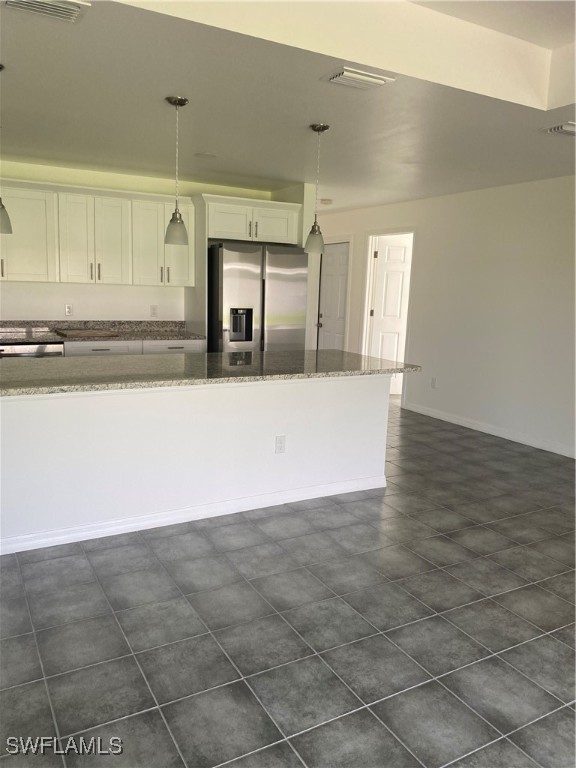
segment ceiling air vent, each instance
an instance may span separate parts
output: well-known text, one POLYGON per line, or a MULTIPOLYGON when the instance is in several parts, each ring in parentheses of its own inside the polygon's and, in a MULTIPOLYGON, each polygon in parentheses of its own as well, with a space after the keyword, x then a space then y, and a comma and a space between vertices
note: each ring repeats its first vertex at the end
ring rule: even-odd
POLYGON ((387 83, 394 82, 395 78, 362 71, 343 66, 339 71, 327 78, 329 82, 362 89, 366 89, 383 85, 387 83))
POLYGON ((543 130, 547 133, 572 136, 576 135, 576 122, 567 122, 562 124, 551 127, 543 130))
POLYGON ((20 10, 44 15, 56 19, 69 22, 76 22, 85 9, 92 4, 86 0, 6 0, 6 6, 20 10))

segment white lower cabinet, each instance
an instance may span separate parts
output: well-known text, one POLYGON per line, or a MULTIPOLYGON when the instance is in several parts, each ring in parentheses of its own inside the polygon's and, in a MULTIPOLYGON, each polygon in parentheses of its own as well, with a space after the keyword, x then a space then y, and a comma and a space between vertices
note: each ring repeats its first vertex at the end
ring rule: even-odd
POLYGON ((205 352, 207 344, 206 340, 175 339, 169 340, 112 340, 104 339, 100 341, 64 341, 64 356, 86 356, 127 355, 182 353, 205 352))
POLYGON ((64 356, 89 356, 122 355, 141 355, 143 342, 140 340, 131 341, 111 340, 105 339, 101 341, 64 341, 64 356))
POLYGON ((143 354, 168 353, 181 353, 206 352, 207 343, 206 340, 143 340, 143 354))

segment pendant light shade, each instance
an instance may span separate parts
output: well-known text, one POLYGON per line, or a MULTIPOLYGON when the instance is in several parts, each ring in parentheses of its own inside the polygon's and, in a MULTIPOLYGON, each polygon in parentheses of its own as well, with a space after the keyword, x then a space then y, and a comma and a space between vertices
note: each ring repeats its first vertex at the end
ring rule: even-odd
POLYGON ((316 133, 318 138, 317 145, 317 168, 315 198, 315 212, 314 221, 304 247, 304 251, 309 254, 321 255, 324 249, 324 240, 317 220, 318 198, 319 179, 320 167, 320 140, 321 134, 328 130, 330 126, 326 124, 320 123, 310 125, 310 128, 316 133))
POLYGON ((177 245, 188 245, 188 235, 184 221, 178 207, 179 178, 178 174, 179 170, 179 108, 188 104, 188 99, 183 97, 178 97, 168 96, 165 100, 176 109, 176 159, 175 166, 176 170, 175 177, 175 209, 166 230, 164 244, 177 245))
POLYGON ((185 224, 181 214, 177 208, 176 208, 167 227, 165 237, 165 244, 180 245, 188 245, 188 236, 185 224))
POLYGON ((308 235, 304 248, 305 252, 309 254, 322 254, 324 247, 324 242, 322 234, 315 214, 315 220, 310 232, 308 235))
POLYGON ((5 234, 12 234, 12 227, 10 219, 7 211, 0 197, 0 233, 5 234))

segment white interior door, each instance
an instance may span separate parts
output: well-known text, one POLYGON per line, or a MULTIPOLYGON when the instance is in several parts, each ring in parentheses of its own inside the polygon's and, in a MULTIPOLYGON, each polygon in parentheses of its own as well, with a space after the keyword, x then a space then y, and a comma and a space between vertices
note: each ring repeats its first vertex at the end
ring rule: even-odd
MULTIPOLYGON (((406 336, 407 312, 408 310, 413 234, 405 234, 376 236, 371 238, 371 257, 373 261, 371 303, 370 313, 368 350, 370 355, 398 362, 403 362, 406 336)), ((401 394, 403 374, 397 374, 392 377, 390 394, 401 394)))
POLYGON ((344 350, 345 338, 346 311, 348 276, 349 242, 327 244, 322 255, 320 287, 319 320, 318 349, 333 349, 344 350))

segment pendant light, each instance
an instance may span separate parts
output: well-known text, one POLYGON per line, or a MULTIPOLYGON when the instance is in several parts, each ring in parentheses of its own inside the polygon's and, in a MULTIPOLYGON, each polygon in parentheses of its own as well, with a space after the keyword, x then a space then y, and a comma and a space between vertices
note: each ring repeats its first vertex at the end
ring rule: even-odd
POLYGON ((323 133, 328 130, 330 126, 326 124, 320 123, 310 125, 310 128, 316 133, 318 138, 317 143, 317 166, 314 221, 304 247, 304 251, 309 254, 321 254, 324 249, 324 240, 319 226, 317 220, 318 198, 319 177, 320 167, 320 138, 323 133))
POLYGON ((178 208, 178 202, 179 180, 178 176, 179 164, 179 108, 186 106, 189 102, 188 98, 169 96, 165 100, 176 109, 176 159, 175 166, 176 170, 175 177, 175 209, 166 230, 164 244, 179 245, 188 245, 188 236, 185 224, 181 214, 178 208))
POLYGON ((12 234, 12 229, 11 222, 7 211, 0 197, 0 233, 5 234, 12 234))

